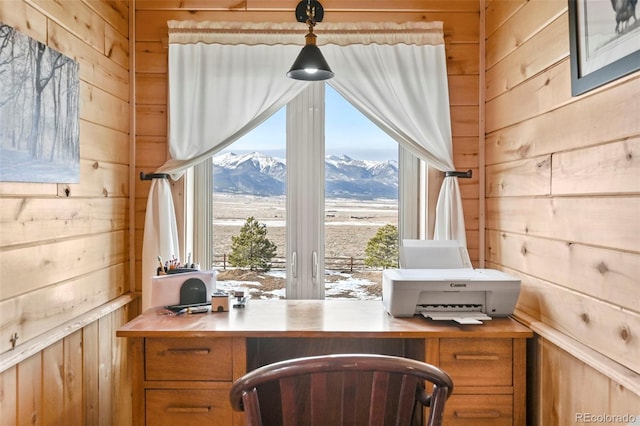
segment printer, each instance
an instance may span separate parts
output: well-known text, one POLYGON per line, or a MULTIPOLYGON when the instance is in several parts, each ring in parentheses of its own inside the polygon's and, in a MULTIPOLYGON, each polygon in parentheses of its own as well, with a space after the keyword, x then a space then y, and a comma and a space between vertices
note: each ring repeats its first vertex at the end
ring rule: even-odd
POLYGON ((452 320, 462 323, 476 324, 494 317, 502 317, 512 314, 520 292, 521 281, 499 270, 464 268, 438 269, 421 269, 388 269, 383 271, 382 288, 383 306, 388 313, 395 317, 410 317, 417 314, 436 320, 452 320))

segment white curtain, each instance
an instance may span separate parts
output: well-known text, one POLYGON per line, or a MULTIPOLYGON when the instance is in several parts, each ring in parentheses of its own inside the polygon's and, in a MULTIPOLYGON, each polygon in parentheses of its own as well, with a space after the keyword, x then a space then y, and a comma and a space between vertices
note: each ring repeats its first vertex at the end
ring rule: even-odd
MULTIPOLYGON (((169 45, 169 121, 168 140, 171 159, 156 172, 170 174, 175 180, 188 168, 212 156, 260 124, 296 96, 308 84, 285 77, 286 67, 299 52, 300 46, 285 45, 263 46, 204 44, 173 44, 169 45)), ((173 256, 180 257, 175 213, 168 179, 155 179, 152 183, 147 204, 142 259, 142 271, 143 309, 149 308, 151 300, 150 284, 158 264, 158 256, 167 259, 173 256)))
MULTIPOLYGON (((342 46, 330 45, 323 47, 327 60, 335 74, 334 78, 327 83, 405 148, 437 169, 443 171, 454 171, 445 50, 444 42, 433 44, 414 45, 398 44, 379 44, 342 46)), ((465 226, 460 192, 457 177, 444 178, 437 204, 434 239, 457 240, 466 247, 465 226)))
MULTIPOLYGON (((175 180, 187 169, 226 147, 261 123, 296 96, 308 83, 287 79, 285 74, 304 42, 306 27, 296 24, 169 21, 169 121, 168 140, 171 159, 155 172, 170 174, 175 180)), ((442 22, 397 24, 393 23, 321 24, 317 40, 336 75, 330 84, 349 101, 402 145, 441 170, 453 170, 447 81, 442 26, 442 22)), ((142 261, 143 310, 150 306, 150 285, 160 257, 180 256, 176 222, 169 182, 165 179, 157 179, 152 182, 147 205, 142 261)), ((436 238, 466 240, 457 178, 446 178, 439 199, 436 238)))

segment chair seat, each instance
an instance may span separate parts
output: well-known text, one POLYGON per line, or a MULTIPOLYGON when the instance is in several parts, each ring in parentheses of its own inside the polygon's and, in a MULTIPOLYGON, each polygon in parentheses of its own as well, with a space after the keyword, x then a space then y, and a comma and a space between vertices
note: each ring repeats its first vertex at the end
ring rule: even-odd
POLYGON ((251 426, 281 424, 286 426, 319 425, 409 425, 421 418, 421 406, 429 406, 427 425, 441 425, 445 403, 453 389, 452 380, 446 372, 432 365, 416 360, 395 356, 364 354, 341 354, 298 358, 266 365, 248 373, 234 382, 230 391, 231 405, 236 410, 245 412, 247 424, 251 426))

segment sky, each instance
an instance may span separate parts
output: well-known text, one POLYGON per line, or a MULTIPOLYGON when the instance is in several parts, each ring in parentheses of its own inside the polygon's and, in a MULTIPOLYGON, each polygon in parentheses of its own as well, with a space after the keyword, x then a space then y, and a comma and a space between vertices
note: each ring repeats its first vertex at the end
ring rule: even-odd
MULTIPOLYGON (((364 116, 326 84, 325 139, 326 146, 325 151, 326 155, 347 155, 355 159, 380 161, 389 160, 397 160, 397 143, 364 116), (360 140, 362 143, 353 143, 360 140)), ((285 158, 286 130, 286 107, 279 111, 251 132, 240 139, 221 153, 232 152, 240 154, 256 151, 280 158, 285 158)))

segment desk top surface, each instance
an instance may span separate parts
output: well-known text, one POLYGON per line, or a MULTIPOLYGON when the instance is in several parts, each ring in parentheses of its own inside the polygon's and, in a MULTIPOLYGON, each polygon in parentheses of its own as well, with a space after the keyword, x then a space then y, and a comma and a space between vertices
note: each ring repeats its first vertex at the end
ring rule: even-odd
POLYGON ((250 300, 244 308, 233 308, 228 312, 205 313, 176 316, 165 315, 162 309, 150 309, 117 330, 117 336, 124 337, 376 337, 385 338, 472 337, 527 338, 533 335, 531 330, 511 318, 495 318, 480 325, 460 325, 451 321, 435 321, 416 316, 409 318, 395 318, 385 313, 381 301, 325 300, 250 300))

